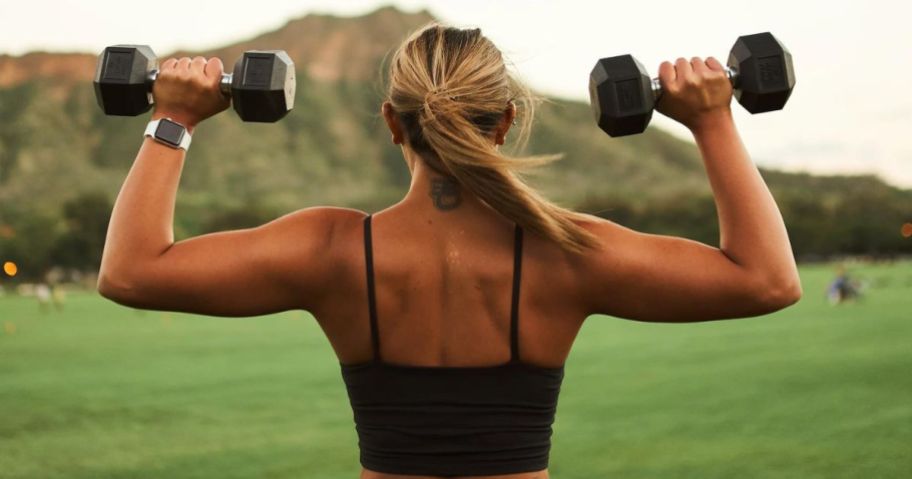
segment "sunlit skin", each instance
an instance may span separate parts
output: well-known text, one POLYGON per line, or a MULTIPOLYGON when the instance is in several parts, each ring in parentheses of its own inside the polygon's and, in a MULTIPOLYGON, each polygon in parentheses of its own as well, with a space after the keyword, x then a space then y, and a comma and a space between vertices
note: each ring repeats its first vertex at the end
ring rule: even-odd
MULTIPOLYGON (((718 247, 676 237, 640 233, 595 216, 583 225, 601 239, 602 247, 583 255, 570 254, 532 233, 526 236, 523 258, 520 347, 525 362, 548 367, 563 365, 582 322, 590 315, 603 314, 640 321, 691 322, 760 315, 786 307, 799 299, 801 290, 794 260, 779 210, 741 141, 730 112, 732 90, 720 63, 713 58, 663 62, 659 71, 664 93, 657 110, 688 126, 702 155, 718 209, 721 234, 718 247)), ((108 231, 98 285, 101 294, 121 304, 139 308, 181 311, 220 316, 249 316, 302 308, 314 314, 341 363, 359 363, 371 357, 364 273, 362 211, 328 207, 303 208, 257 228, 209 234, 175 242, 173 232, 175 196, 186 153, 145 139, 117 198, 108 231)), ((479 342, 476 332, 459 329, 479 317, 506 317, 508 309, 513 225, 466 190, 458 191, 458 202, 448 197, 445 208, 435 207, 434 183, 448 180, 433 171, 410 149, 394 111, 387 102, 381 108, 394 144, 399 146, 413 178, 403 200, 373 215, 378 310, 385 361, 426 366, 465 366, 501 364, 510 353, 507 340, 490 336, 479 342), (395 319, 414 325, 391 331, 382 327, 395 319), (482 287, 482 278, 497 278, 495 287, 482 287)), ((169 117, 192 128, 229 105, 217 90, 223 63, 198 57, 166 61, 154 86, 155 118, 169 117)), ((502 121, 490 141, 502 145, 516 110, 507 105, 502 121)), ((362 470, 361 479, 431 479, 426 476, 405 476, 362 470)), ((548 470, 487 477, 503 479, 547 479, 548 470)))

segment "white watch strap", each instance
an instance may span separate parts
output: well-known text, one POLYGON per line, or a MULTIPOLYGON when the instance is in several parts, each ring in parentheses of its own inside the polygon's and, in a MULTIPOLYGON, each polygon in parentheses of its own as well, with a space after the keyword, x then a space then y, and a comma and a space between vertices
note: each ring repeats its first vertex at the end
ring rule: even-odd
MULTIPOLYGON (((144 137, 151 137, 157 141, 155 137, 155 133, 161 120, 161 119, 149 121, 144 133, 144 137)), ((185 130, 180 143, 177 147, 183 149, 187 151, 191 143, 192 138, 189 132, 185 129, 185 130)), ((168 146, 172 146, 169 143, 168 146)))

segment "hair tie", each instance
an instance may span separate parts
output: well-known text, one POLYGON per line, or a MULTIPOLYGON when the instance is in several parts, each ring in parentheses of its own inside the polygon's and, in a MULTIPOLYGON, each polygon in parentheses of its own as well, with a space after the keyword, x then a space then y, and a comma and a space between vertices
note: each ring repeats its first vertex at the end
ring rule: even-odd
POLYGON ((424 96, 424 103, 429 104, 434 103, 440 100, 458 101, 459 97, 457 96, 451 95, 449 89, 439 87, 435 87, 427 91, 424 96))

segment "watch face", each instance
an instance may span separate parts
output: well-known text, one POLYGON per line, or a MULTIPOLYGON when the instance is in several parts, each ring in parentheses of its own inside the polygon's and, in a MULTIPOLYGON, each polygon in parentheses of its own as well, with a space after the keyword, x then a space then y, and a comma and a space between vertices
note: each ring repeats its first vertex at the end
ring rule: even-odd
POLYGON ((155 138, 174 147, 179 147, 185 133, 186 129, 181 125, 165 118, 161 119, 155 132, 155 138))

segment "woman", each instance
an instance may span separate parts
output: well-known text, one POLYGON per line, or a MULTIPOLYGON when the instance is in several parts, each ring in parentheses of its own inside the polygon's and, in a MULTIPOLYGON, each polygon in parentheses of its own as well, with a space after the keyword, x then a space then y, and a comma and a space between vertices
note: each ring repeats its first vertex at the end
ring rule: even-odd
MULTIPOLYGON (((135 307, 242 317, 302 308, 314 314, 337 354, 353 408, 361 450, 362 478, 380 479, 453 476, 521 479, 546 478, 551 429, 565 361, 583 321, 592 314, 606 314, 639 321, 690 322, 760 315, 794 304, 801 294, 796 268, 779 210, 739 139, 730 113, 731 86, 716 59, 664 62, 659 69, 664 95, 658 110, 689 127, 703 156, 718 207, 721 230, 720 249, 680 238, 639 233, 599 218, 562 209, 544 199, 519 179, 514 172, 549 158, 510 158, 499 151, 518 113, 527 135, 532 113, 530 94, 507 72, 500 51, 478 31, 430 25, 405 41, 391 60, 388 98, 381 107, 394 144, 400 146, 413 178, 404 200, 373 215, 347 208, 306 208, 257 228, 204 235, 175 243, 172 230, 174 201, 185 152, 146 139, 115 203, 99 279, 99 291, 112 300, 135 307)), ((155 119, 167 117, 191 129, 229 105, 218 89, 222 61, 199 57, 165 61, 154 87, 155 119)))

